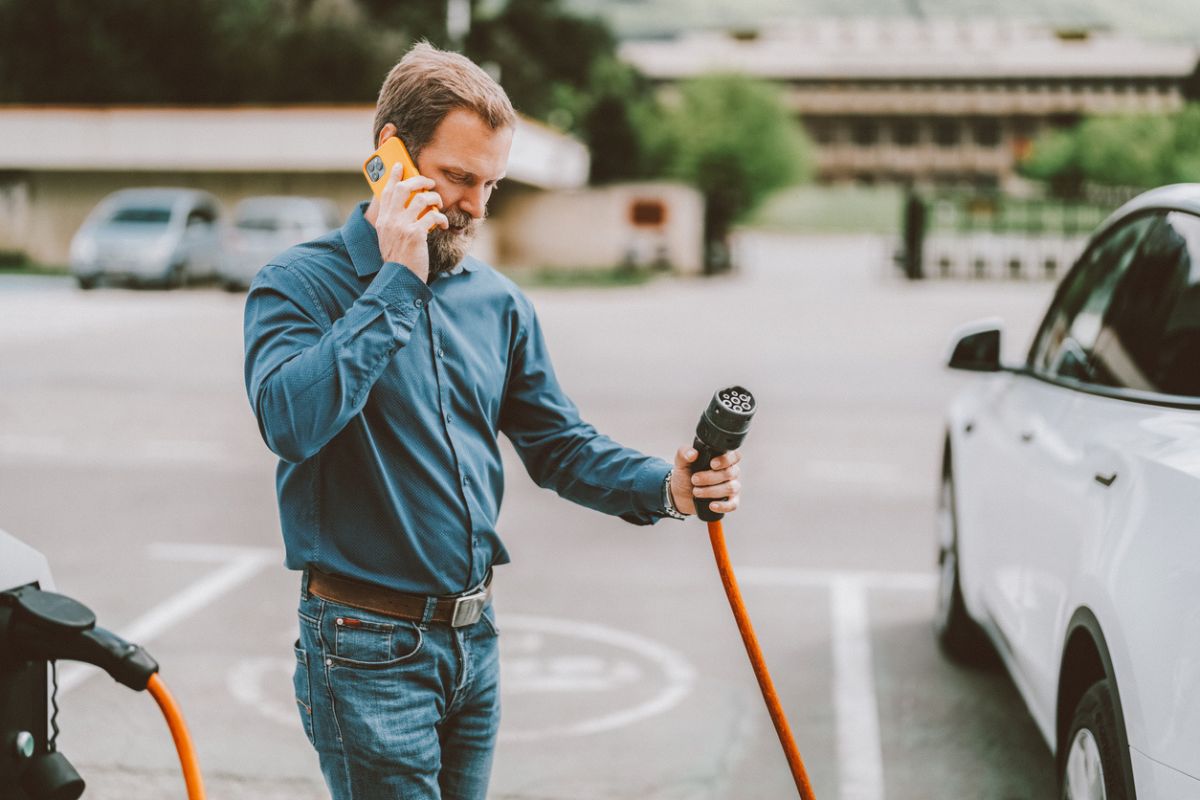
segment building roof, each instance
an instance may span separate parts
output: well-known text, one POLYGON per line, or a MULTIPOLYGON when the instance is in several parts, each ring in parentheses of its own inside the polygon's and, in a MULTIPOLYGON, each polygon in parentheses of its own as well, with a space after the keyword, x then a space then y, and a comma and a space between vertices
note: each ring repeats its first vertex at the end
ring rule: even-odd
POLYGON ((1146 41, 1110 32, 1083 30, 1059 32, 1041 26, 1008 20, 935 20, 840 18, 785 24, 752 32, 696 31, 668 39, 624 41, 619 54, 654 80, 677 80, 712 71, 733 71, 771 80, 1080 78, 1095 77, 1186 77, 1197 68, 1198 51, 1193 46, 1146 41))
MULTIPOLYGON (((371 152, 374 106, 217 107, 108 107, 0 106, 0 170, 315 172, 356 171, 371 152)), ((581 142, 534 121, 519 118, 508 165, 508 179, 540 188, 573 188, 586 184, 589 168, 589 152, 581 142)))

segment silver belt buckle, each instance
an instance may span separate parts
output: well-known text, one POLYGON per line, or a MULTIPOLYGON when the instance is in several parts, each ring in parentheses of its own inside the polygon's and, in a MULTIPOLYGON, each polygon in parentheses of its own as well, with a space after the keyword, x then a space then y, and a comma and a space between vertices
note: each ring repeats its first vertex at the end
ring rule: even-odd
POLYGON ((460 597, 456 600, 450 624, 456 628, 474 624, 479 621, 490 595, 490 586, 471 594, 460 597))

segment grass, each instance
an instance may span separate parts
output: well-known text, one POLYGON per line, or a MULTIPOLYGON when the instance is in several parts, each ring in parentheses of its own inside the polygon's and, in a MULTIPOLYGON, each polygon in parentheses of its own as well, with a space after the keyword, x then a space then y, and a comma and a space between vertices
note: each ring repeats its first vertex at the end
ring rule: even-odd
POLYGON ((533 288, 598 288, 632 286, 645 283, 653 279, 660 273, 644 268, 630 268, 622 266, 608 267, 569 269, 544 267, 529 269, 516 269, 508 273, 511 278, 521 286, 533 288))
POLYGON ((53 265, 29 261, 21 257, 14 258, 5 256, 0 258, 0 274, 9 275, 56 276, 64 276, 69 274, 69 268, 65 265, 53 265))
POLYGON ((744 223, 744 227, 786 233, 834 234, 849 233, 895 234, 899 231, 903 192, 895 187, 824 186, 802 185, 783 189, 770 196, 744 223))

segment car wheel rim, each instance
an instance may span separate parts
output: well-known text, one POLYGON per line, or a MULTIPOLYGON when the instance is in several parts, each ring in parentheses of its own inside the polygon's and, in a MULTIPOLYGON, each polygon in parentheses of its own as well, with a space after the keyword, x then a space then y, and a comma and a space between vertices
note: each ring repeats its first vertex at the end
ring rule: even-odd
POLYGON ((1066 800, 1105 800, 1106 796, 1103 767, 1097 743, 1094 737, 1087 728, 1078 731, 1071 745, 1066 766, 1066 800))
POLYGON ((943 480, 939 501, 937 522, 938 530, 940 573, 938 591, 938 627, 944 627, 950 610, 957 572, 957 559, 951 495, 952 487, 951 481, 947 478, 943 480))

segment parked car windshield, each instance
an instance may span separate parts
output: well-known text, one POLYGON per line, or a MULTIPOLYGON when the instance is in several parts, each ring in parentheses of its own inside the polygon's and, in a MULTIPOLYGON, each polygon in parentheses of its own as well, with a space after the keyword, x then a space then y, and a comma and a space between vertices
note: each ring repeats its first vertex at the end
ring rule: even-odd
POLYGON ((171 208, 155 207, 124 207, 119 209, 107 220, 111 224, 137 224, 166 225, 171 219, 171 208))
POLYGON ((1154 216, 1144 215, 1119 225, 1107 233, 1084 254, 1079 265, 1064 281, 1043 323, 1031 352, 1030 365, 1035 371, 1049 377, 1088 381, 1090 352, 1101 330, 1103 314, 1113 292, 1132 261, 1142 238, 1155 220, 1154 216))
POLYGON ((1180 211, 1158 217, 1141 243, 1135 259, 1113 292, 1092 350, 1089 381, 1104 386, 1195 397, 1200 395, 1200 226, 1200 218, 1180 211))

